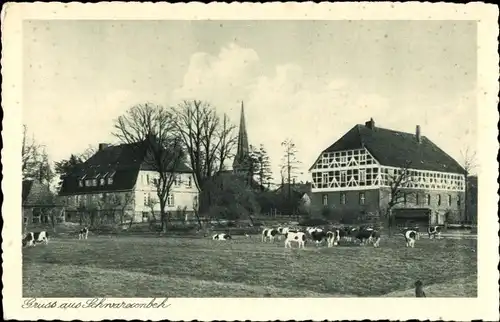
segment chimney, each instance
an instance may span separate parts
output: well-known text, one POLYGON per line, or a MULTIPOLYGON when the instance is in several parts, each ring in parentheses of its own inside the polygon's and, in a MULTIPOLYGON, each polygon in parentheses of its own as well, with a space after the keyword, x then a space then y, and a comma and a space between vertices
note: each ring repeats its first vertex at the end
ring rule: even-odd
POLYGON ((418 143, 421 143, 421 134, 420 125, 416 125, 416 139, 418 143))
POLYGON ((368 128, 373 130, 375 127, 375 123, 373 119, 374 118, 370 118, 370 120, 366 122, 365 121, 365 126, 368 128))
POLYGON ((101 151, 108 147, 109 145, 105 143, 99 143, 99 147, 98 150, 101 151))

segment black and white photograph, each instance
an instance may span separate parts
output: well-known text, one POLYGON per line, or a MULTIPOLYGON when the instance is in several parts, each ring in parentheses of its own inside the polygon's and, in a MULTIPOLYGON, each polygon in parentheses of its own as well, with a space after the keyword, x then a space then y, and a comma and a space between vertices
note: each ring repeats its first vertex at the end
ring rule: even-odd
MULTIPOLYGON (((244 298, 267 299, 305 298, 322 300, 385 299, 376 310, 381 318, 444 318, 443 312, 461 309, 442 301, 477 300, 488 295, 498 307, 498 289, 480 288, 490 278, 495 286, 498 279, 497 169, 498 101, 497 7, 488 6, 443 8, 442 19, 431 3, 426 6, 437 18, 426 18, 424 9, 412 19, 412 7, 392 11, 385 5, 385 18, 353 4, 351 11, 361 14, 342 17, 299 16, 302 8, 275 3, 282 13, 279 19, 256 9, 222 9, 196 15, 212 5, 198 4, 191 17, 179 7, 155 11, 150 3, 141 16, 139 3, 120 14, 119 2, 106 9, 59 4, 58 10, 42 3, 13 11, 18 21, 8 26, 9 8, 4 6, 2 17, 3 67, 17 53, 15 64, 2 68, 3 83, 3 195, 15 206, 4 205, 3 254, 9 247, 21 307, 35 310, 52 300, 59 319, 76 315, 80 304, 89 310, 125 308, 111 304, 121 298, 170 303, 171 310, 181 310, 175 299, 239 298, 249 310, 244 298), (479 11, 497 31, 484 36, 479 11), (420 298, 430 304, 400 304, 397 298, 420 298), (61 305, 61 300, 83 300, 74 307, 61 305), (392 312, 402 308, 419 311, 402 315, 392 312), (438 316, 424 310, 437 307, 443 305, 438 316), (471 16, 458 16, 458 8, 471 16)), ((350 319, 376 318, 366 312, 355 312, 350 319)), ((495 307, 478 308, 475 317, 482 318, 495 307)), ((260 315, 264 319, 294 319, 287 315, 260 315)), ((195 311, 196 304, 184 304, 182 311, 195 311)), ((123 310, 112 318, 133 317, 123 310)), ((332 311, 321 319, 339 319, 332 311)), ((153 313, 168 319, 168 310, 153 313)), ((322 311, 340 304, 324 304, 322 311)), ((363 307, 350 301, 351 310, 363 307)), ((105 317, 88 315, 96 321, 105 317)))

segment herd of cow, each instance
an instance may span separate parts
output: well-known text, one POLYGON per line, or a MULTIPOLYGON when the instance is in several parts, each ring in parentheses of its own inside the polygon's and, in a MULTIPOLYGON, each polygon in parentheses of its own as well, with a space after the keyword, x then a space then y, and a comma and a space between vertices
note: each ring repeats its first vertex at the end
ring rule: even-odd
MULTIPOLYGON (((371 244, 375 247, 379 247, 381 236, 380 232, 372 227, 368 226, 361 226, 357 227, 350 226, 346 227, 341 227, 326 229, 319 227, 308 227, 304 230, 295 228, 286 227, 268 228, 264 228, 262 232, 262 242, 274 242, 274 240, 281 240, 283 237, 285 241, 285 248, 291 248, 293 243, 297 244, 298 248, 304 248, 306 241, 311 240, 318 246, 325 242, 328 248, 338 244, 339 240, 352 241, 360 241, 360 245, 371 244)), ((415 241, 419 239, 421 234, 418 227, 406 227, 400 230, 405 239, 406 247, 415 247, 415 241)), ((437 226, 431 226, 426 229, 430 239, 441 237, 441 227, 437 226)), ((226 233, 220 233, 212 236, 212 240, 232 240, 231 235, 226 233)))
MULTIPOLYGON (((327 229, 319 227, 308 227, 304 230, 290 227, 264 228, 262 232, 262 242, 273 242, 277 240, 285 239, 285 248, 291 248, 293 243, 297 244, 298 248, 304 248, 306 241, 311 240, 318 246, 325 242, 328 248, 338 244, 339 240, 352 241, 359 241, 361 245, 368 244, 373 244, 374 247, 379 247, 381 236, 380 232, 372 227, 368 226, 361 226, 357 227, 349 226, 347 227, 339 227, 327 229)), ((28 232, 22 236, 22 246, 36 246, 37 243, 43 243, 48 244, 49 240, 49 233, 46 231, 28 232)), ((420 233, 418 227, 406 227, 401 230, 406 242, 406 247, 415 247, 415 241, 420 238, 420 233)), ((442 229, 438 226, 431 226, 426 229, 430 238, 440 238, 442 229)), ((219 233, 212 236, 212 240, 231 240, 232 236, 227 233, 219 233)), ((88 227, 83 227, 78 232, 78 239, 87 239, 89 231, 88 227)))

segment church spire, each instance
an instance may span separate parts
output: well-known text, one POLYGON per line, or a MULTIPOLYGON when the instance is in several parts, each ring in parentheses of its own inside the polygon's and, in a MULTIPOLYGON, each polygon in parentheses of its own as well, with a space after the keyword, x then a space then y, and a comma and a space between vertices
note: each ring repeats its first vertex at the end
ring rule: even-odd
POLYGON ((247 159, 249 155, 249 148, 248 137, 246 129, 246 125, 244 111, 244 104, 242 100, 241 107, 241 111, 239 131, 238 137, 237 152, 234 159, 233 163, 233 167, 234 171, 245 170, 241 168, 244 167, 247 159))

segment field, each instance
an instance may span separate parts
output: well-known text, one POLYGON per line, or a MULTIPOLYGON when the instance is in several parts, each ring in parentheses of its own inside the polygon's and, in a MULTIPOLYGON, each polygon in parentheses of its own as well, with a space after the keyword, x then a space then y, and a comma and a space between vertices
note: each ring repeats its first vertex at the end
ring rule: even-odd
POLYGON ((23 297, 306 297, 363 297, 386 296, 414 296, 412 288, 417 278, 424 282, 427 296, 448 297, 476 297, 477 273, 476 240, 458 239, 432 240, 421 238, 414 249, 406 249, 402 237, 383 238, 380 248, 345 243, 333 248, 319 247, 309 244, 305 250, 284 249, 283 242, 261 243, 259 235, 248 238, 238 236, 233 241, 213 241, 208 238, 139 237, 125 236, 89 236, 89 240, 82 241, 60 238, 52 239, 49 244, 23 249, 23 297))

